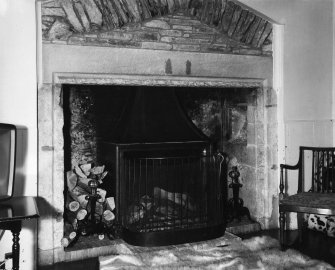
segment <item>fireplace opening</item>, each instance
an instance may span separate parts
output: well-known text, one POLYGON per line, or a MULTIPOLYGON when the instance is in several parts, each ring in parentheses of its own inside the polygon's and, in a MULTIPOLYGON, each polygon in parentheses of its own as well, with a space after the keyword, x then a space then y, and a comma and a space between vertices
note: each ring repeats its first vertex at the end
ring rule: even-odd
MULTIPOLYGON (((201 88, 85 85, 63 85, 62 94, 64 114, 64 164, 66 179, 65 213, 69 213, 69 204, 74 198, 72 190, 77 187, 76 196, 87 198, 90 193, 87 180, 91 177, 101 177, 102 173, 106 173, 103 179, 99 179, 99 187, 104 191, 103 200, 114 199, 98 207, 99 200, 95 206, 95 214, 103 219, 105 209, 109 210, 114 216, 111 223, 119 225, 122 230, 121 237, 131 243, 139 245, 155 245, 196 241, 216 237, 224 233, 226 225, 226 202, 229 195, 227 187, 227 161, 224 152, 234 164, 239 163, 243 167, 245 160, 249 159, 250 125, 254 124, 258 90, 254 88, 201 88), (96 176, 93 172, 98 170, 101 174, 96 176)), ((65 235, 78 229, 78 208, 75 216, 65 215, 65 235)), ((79 203, 84 212, 84 221, 90 219, 88 203, 79 203)), ((76 231, 81 234, 90 233, 86 231, 76 231)))

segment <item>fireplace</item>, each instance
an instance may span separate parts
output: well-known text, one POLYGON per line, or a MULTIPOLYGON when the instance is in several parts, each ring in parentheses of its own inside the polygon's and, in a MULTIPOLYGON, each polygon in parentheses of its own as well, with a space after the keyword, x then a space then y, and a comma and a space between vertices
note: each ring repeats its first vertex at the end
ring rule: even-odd
MULTIPOLYGON (((80 8, 85 4, 79 3, 62 7, 64 1, 48 1, 42 4, 43 42, 42 48, 41 71, 38 90, 39 164, 38 194, 44 201, 39 224, 39 264, 48 264, 66 260, 72 260, 112 253, 113 242, 108 246, 74 252, 64 251, 61 242, 64 232, 65 181, 64 173, 70 169, 72 160, 66 154, 66 140, 63 133, 65 121, 64 116, 63 89, 65 85, 86 87, 92 85, 103 87, 162 87, 187 88, 189 92, 210 88, 219 89, 234 96, 240 90, 249 92, 245 100, 236 102, 236 109, 231 111, 231 118, 241 114, 243 120, 228 128, 236 147, 226 144, 225 148, 230 154, 229 166, 237 165, 241 170, 241 178, 244 185, 240 195, 254 217, 265 229, 277 225, 276 207, 277 199, 277 107, 276 90, 272 88, 273 78, 273 67, 271 41, 272 25, 257 14, 247 10, 230 1, 222 1, 228 9, 224 12, 222 21, 214 19, 219 13, 212 13, 212 6, 208 5, 205 13, 201 13, 202 6, 178 7, 186 10, 164 9, 165 13, 138 13, 147 16, 145 20, 141 18, 133 24, 126 25, 121 29, 114 29, 107 25, 106 13, 101 16, 102 20, 81 20, 86 16, 99 15, 99 9, 94 9, 95 1, 84 1, 93 3, 89 8, 80 8), (95 22, 86 29, 79 27, 84 22, 95 22), (97 27, 90 32, 84 32, 92 26, 97 27), (237 128, 238 124, 244 124, 243 129, 237 128)), ((193 191, 172 188, 163 186, 151 185, 148 192, 139 192, 139 200, 146 195, 154 198, 158 194, 183 198, 183 194, 192 194, 191 200, 198 200, 193 191)), ((159 153, 160 158, 164 157, 181 159, 195 155, 197 159, 205 160, 202 151, 205 146, 198 150, 187 154, 171 153, 166 157, 159 153)), ((97 142, 90 145, 93 149, 92 153, 86 149, 83 154, 85 160, 92 160, 99 147, 97 142)), ((136 152, 125 157, 136 165, 143 155, 136 152)), ((148 169, 153 167, 153 160, 158 156, 154 154, 145 157, 152 162, 148 169)), ((217 164, 208 162, 209 170, 217 171, 217 164)), ((199 211, 200 220, 205 216, 204 211, 199 211)), ((125 227, 133 230, 131 224, 125 224, 125 227)), ((196 202, 200 207, 206 203, 196 202)), ((133 204, 127 202, 125 209, 133 204)), ((111 1, 96 1, 103 4, 111 1)), ((209 149, 205 155, 213 154, 209 149)), ((142 228, 136 227, 137 233, 142 228)))
MULTIPOLYGON (((258 216, 263 217, 262 201, 257 200, 262 192, 261 190, 255 189, 255 185, 260 186, 261 169, 264 169, 264 153, 262 144, 264 141, 263 129, 258 128, 264 112, 264 89, 258 80, 250 81, 249 79, 243 82, 243 79, 233 80, 221 80, 217 81, 206 78, 204 80, 196 78, 187 78, 188 91, 192 91, 199 92, 201 88, 208 90, 208 81, 211 81, 211 86, 232 97, 236 96, 237 91, 244 92, 245 98, 243 102, 236 101, 237 108, 242 106, 244 114, 248 116, 249 122, 244 123, 249 135, 245 137, 244 146, 238 144, 234 154, 231 149, 226 148, 233 154, 229 165, 236 165, 237 162, 244 163, 242 174, 247 175, 249 180, 254 175, 253 181, 244 182, 246 192, 248 196, 243 198, 246 204, 251 206, 251 211, 254 218, 258 216), (252 203, 258 201, 257 205, 252 203), (255 169, 251 168, 255 165, 255 169)), ((52 136, 55 143, 53 149, 46 146, 42 148, 41 156, 48 157, 44 155, 52 152, 53 159, 44 158, 41 166, 45 163, 54 164, 53 179, 64 179, 64 173, 71 165, 71 159, 67 158, 69 163, 64 163, 66 150, 63 146, 67 144, 63 133, 63 126, 66 121, 64 118, 64 85, 75 86, 85 81, 85 84, 81 84, 84 89, 95 82, 97 86, 104 87, 116 86, 116 87, 133 85, 133 82, 146 82, 148 85, 148 77, 142 77, 143 81, 138 79, 138 77, 107 76, 100 80, 98 76, 94 76, 93 80, 87 75, 79 75, 71 74, 70 77, 62 74, 58 77, 61 83, 53 87, 51 92, 49 86, 41 89, 39 99, 45 101, 41 107, 40 114, 40 124, 43 129, 52 136), (50 123, 46 120, 49 114, 53 114, 53 129, 49 129, 50 123), (68 84, 73 81, 76 84, 68 84)), ((40 185, 41 193, 50 191, 55 202, 52 206, 58 209, 55 213, 55 218, 53 222, 53 239, 55 245, 60 246, 61 240, 64 234, 64 221, 62 218, 64 211, 64 180, 59 181, 55 181, 52 186, 48 185, 44 187, 42 186, 48 182, 42 182, 40 185)), ((164 196, 168 196, 169 192, 176 193, 173 196, 177 197, 190 192, 184 192, 181 189, 173 190, 164 186, 151 185, 152 198, 155 198, 155 192, 164 196)), ((190 159, 190 157, 195 155, 197 160, 204 160, 203 151, 205 148, 207 155, 211 154, 211 149, 207 150, 207 142, 196 142, 196 151, 189 151, 186 159, 190 159)), ((134 150, 133 154, 126 155, 127 158, 133 162, 140 162, 143 155, 134 150)), ((181 159, 185 158, 185 152, 181 153, 170 151, 169 155, 167 159, 174 157, 181 159)), ((154 77, 150 82, 150 86, 161 87, 161 77, 158 81, 154 77)), ((209 167, 214 173, 218 173, 218 164, 208 163, 209 167)), ((41 231, 47 227, 48 218, 41 221, 41 231)), ((152 163, 155 158, 155 151, 150 150, 152 156, 146 156, 147 160, 151 159, 152 163)), ((92 153, 97 152, 98 147, 93 147, 90 154, 84 158, 92 158, 92 153)), ((174 86, 179 80, 171 82, 169 77, 169 81, 165 81, 167 85, 174 86)), ((108 249, 102 251, 101 248, 98 254, 108 254, 108 249)), ((203 211, 199 211, 200 221, 204 216, 203 211)), ((139 200, 149 192, 145 193, 140 193, 139 200)), ((40 142, 49 137, 47 136, 42 136, 40 142)), ((211 232, 213 237, 217 234, 217 229, 215 233, 211 232)), ((59 253, 66 257, 68 253, 59 253)), ((215 216, 221 221, 220 215, 215 216)), ((136 231, 142 232, 137 226, 136 231)), ((180 88, 183 89, 185 80, 180 88)), ((218 224, 216 220, 211 224, 218 224)), ((42 175, 48 172, 43 170, 42 175)), ((229 127, 233 131, 235 127, 229 127)), ((127 217, 127 213, 121 216, 127 217)), ((89 152, 86 148, 84 153, 89 152)), ((218 157, 217 161, 221 161, 218 157)))
MULTIPOLYGON (((179 242, 189 242, 217 236, 223 233, 226 225, 227 177, 227 162, 222 153, 234 162, 238 161, 241 172, 249 177, 245 184, 247 189, 256 181, 248 166, 253 153, 248 146, 253 137, 248 126, 255 126, 255 113, 259 114, 257 107, 257 96, 263 92, 252 87, 225 88, 217 87, 183 87, 99 85, 63 85, 61 98, 64 115, 64 167, 67 173, 77 172, 76 182, 66 186, 69 195, 65 199, 66 207, 74 198, 86 211, 89 203, 81 198, 89 195, 88 186, 84 186, 89 179, 82 179, 83 175, 77 173, 80 168, 94 165, 107 167, 108 176, 98 187, 108 194, 103 197, 115 199, 116 209, 111 209, 116 216, 114 223, 119 224, 123 233, 119 236, 131 243, 142 245, 169 244, 179 242)), ((73 224, 73 215, 65 206, 65 237, 73 230, 77 233, 87 235, 87 226, 78 229, 77 223, 73 224)), ((82 224, 89 221, 90 214, 86 212, 86 219, 78 222, 82 224)), ((106 208, 103 203, 97 210, 97 214, 106 208)), ((100 233, 98 227, 90 233, 100 233)))

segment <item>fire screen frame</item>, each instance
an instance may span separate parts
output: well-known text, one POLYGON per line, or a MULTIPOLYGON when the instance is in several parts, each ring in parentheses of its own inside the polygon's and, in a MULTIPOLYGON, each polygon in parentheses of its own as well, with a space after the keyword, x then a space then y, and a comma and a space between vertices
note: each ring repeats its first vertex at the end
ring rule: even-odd
MULTIPOLYGON (((222 155, 212 154, 211 148, 209 143, 204 141, 191 141, 189 142, 144 143, 122 144, 118 143, 102 142, 99 148, 99 155, 104 163, 111 168, 113 187, 115 191, 116 219, 121 226, 122 230, 121 237, 127 242, 134 245, 145 246, 154 246, 185 243, 211 239, 224 235, 226 227, 227 179, 227 164, 225 159, 222 155), (132 159, 141 158, 158 159, 162 160, 171 159, 195 158, 205 163, 203 173, 207 173, 206 177, 212 179, 207 179, 203 189, 199 189, 197 195, 200 197, 210 190, 214 194, 213 198, 208 197, 200 202, 208 201, 205 207, 206 220, 203 219, 203 212, 196 212, 202 220, 193 224, 189 222, 183 226, 173 226, 170 228, 143 229, 134 230, 134 226, 127 221, 130 206, 127 200, 127 191, 124 168, 126 159, 132 159), (217 210, 210 206, 214 203, 221 205, 217 210)), ((183 196, 188 196, 188 192, 184 192, 183 196)), ((169 192, 163 189, 159 192, 169 192)), ((136 199, 140 199, 139 194, 136 199)), ((155 186, 151 186, 151 191, 154 187, 155 186)))

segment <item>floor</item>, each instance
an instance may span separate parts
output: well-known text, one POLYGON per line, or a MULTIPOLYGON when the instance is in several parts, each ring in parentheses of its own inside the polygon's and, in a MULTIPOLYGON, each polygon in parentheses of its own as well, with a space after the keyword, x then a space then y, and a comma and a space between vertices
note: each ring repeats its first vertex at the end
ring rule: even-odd
MULTIPOLYGON (((309 256, 309 257, 327 262, 331 264, 335 267, 335 238, 328 237, 324 234, 320 232, 309 230, 304 231, 303 238, 301 244, 298 240, 298 230, 293 231, 288 231, 286 235, 286 240, 290 247, 299 251, 304 254, 309 256)), ((240 235, 241 239, 246 239, 255 236, 265 235, 270 236, 274 238, 279 239, 279 230, 278 229, 274 230, 262 231, 261 232, 246 234, 248 235, 240 235)))
MULTIPOLYGON (((297 231, 291 231, 287 232, 287 242, 291 244, 291 248, 297 249, 301 252, 313 258, 325 261, 335 266, 335 238, 330 238, 323 234, 322 233, 308 230, 309 231, 304 232, 302 242, 295 241, 298 235, 297 231)), ((65 270, 69 269, 74 270, 80 270, 84 269, 89 270, 98 270, 99 268, 98 258, 94 258, 85 260, 65 263, 61 263, 53 265, 54 266, 41 267, 37 270, 65 270)), ((260 236, 265 235, 270 236, 274 238, 279 238, 279 230, 272 230, 262 231, 258 232, 239 235, 242 239, 246 239, 255 236, 260 236)))

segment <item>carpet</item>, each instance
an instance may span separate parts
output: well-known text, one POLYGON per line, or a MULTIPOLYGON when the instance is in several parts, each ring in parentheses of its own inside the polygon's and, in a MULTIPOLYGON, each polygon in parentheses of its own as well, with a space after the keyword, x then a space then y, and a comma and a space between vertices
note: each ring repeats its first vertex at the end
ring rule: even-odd
POLYGON ((310 258, 293 249, 289 249, 284 252, 280 251, 278 240, 265 236, 251 238, 243 241, 237 238, 231 237, 227 237, 227 232, 224 237, 212 240, 202 242, 164 247, 147 248, 143 247, 136 247, 125 244, 120 244, 117 254, 99 257, 100 266, 100 270, 129 269, 211 269, 236 269, 240 270, 249 269, 335 269, 335 268, 324 262, 310 258))

